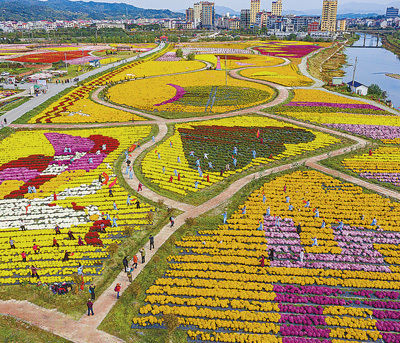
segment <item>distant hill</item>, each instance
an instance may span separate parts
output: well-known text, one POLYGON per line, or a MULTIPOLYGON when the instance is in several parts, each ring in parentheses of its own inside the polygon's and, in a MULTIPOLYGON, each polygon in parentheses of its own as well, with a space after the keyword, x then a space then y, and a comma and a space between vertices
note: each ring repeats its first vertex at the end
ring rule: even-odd
POLYGON ((1 20, 35 21, 38 20, 73 20, 77 19, 110 20, 124 19, 153 18, 173 18, 184 17, 183 13, 178 13, 167 10, 143 9, 130 5, 121 3, 87 2, 79 1, 57 0, 40 1, 36 0, 0 0, 0 6, 1 20))
POLYGON ((240 15, 240 12, 236 11, 231 8, 223 6, 219 6, 215 5, 215 13, 222 16, 226 15, 228 12, 230 15, 231 16, 236 16, 240 15))

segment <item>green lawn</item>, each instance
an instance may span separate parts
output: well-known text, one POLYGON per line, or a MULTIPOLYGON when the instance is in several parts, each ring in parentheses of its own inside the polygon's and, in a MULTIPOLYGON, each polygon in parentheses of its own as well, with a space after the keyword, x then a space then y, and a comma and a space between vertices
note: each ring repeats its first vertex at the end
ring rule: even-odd
POLYGON ((34 326, 31 325, 23 321, 18 320, 12 317, 0 315, 0 341, 4 343, 70 343, 70 341, 34 326))

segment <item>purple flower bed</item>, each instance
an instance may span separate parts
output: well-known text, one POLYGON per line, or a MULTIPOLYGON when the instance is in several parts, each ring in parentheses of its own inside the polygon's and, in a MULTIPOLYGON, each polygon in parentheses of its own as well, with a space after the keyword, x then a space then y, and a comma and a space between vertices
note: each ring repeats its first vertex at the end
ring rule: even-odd
POLYGON ((384 111, 380 108, 369 104, 344 104, 336 103, 314 102, 291 102, 289 103, 284 105, 284 106, 305 107, 331 107, 335 108, 352 109, 363 109, 377 111, 384 111))
POLYGON ((169 52, 165 54, 157 59, 156 61, 179 61, 182 59, 178 57, 177 57, 175 52, 169 52))
POLYGON ((16 180, 26 182, 32 179, 41 174, 37 171, 37 170, 25 168, 26 167, 22 167, 18 168, 8 168, 0 171, 0 184, 5 181, 10 180, 16 180))
POLYGON ((374 139, 391 139, 400 138, 400 127, 380 125, 373 125, 351 124, 322 124, 331 128, 338 129, 352 133, 368 137, 374 139))
POLYGON ((368 172, 361 172, 363 173, 359 173, 360 177, 368 179, 373 179, 377 180, 381 182, 393 184, 394 185, 400 187, 400 173, 388 173, 380 172, 382 173, 368 172))
POLYGON ((253 49, 259 51, 263 55, 282 57, 293 58, 301 58, 311 53, 316 50, 320 49, 322 47, 315 45, 288 45, 276 47, 276 42, 270 42, 260 47, 255 48, 253 49), (279 48, 279 51, 269 51, 268 46, 271 45, 274 50, 279 48))
POLYGON ((176 95, 172 98, 168 100, 162 102, 162 103, 156 104, 153 106, 161 106, 166 104, 173 103, 179 100, 184 96, 186 92, 183 87, 177 85, 171 84, 167 84, 170 86, 175 88, 176 90, 176 95))

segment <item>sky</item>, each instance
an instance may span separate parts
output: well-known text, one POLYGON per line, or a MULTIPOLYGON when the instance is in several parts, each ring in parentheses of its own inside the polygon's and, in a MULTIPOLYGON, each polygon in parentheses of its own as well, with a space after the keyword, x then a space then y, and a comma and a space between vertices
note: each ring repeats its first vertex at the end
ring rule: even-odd
MULTIPOLYGON (((125 2, 138 7, 145 8, 154 8, 158 9, 167 8, 173 10, 180 10, 192 6, 195 1, 193 0, 100 0, 106 2, 125 2)), ((297 11, 312 9, 317 9, 322 8, 322 0, 283 0, 284 9, 299 10, 297 11)), ((239 10, 243 8, 249 8, 250 0, 214 0, 216 5, 229 7, 235 10, 239 10)), ((376 5, 386 7, 386 4, 393 1, 371 0, 363 0, 359 1, 355 0, 339 0, 339 6, 343 6, 353 2, 364 3, 370 5, 376 5)), ((261 9, 271 9, 271 0, 261 0, 261 9)))

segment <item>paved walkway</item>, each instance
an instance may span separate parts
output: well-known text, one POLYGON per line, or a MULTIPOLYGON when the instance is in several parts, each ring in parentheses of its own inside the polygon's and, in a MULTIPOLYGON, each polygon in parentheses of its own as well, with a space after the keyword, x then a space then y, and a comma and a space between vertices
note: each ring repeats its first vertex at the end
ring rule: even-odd
MULTIPOLYGON (((149 251, 149 244, 145 244, 146 256, 146 263, 140 263, 133 276, 134 280, 146 266, 162 244, 170 238, 172 234, 184 224, 186 219, 197 217, 228 202, 235 194, 252 181, 269 175, 296 168, 300 165, 305 165, 335 177, 339 177, 345 180, 380 193, 400 200, 400 193, 392 191, 331 169, 317 164, 322 160, 364 147, 371 143, 361 138, 345 133, 288 118, 266 113, 260 110, 280 104, 288 98, 289 93, 287 88, 264 81, 251 80, 277 89, 279 95, 270 103, 250 108, 223 114, 192 118, 166 119, 145 114, 150 120, 138 122, 134 124, 156 124, 160 128, 157 136, 152 140, 144 144, 132 154, 133 163, 139 155, 165 138, 168 132, 166 124, 180 122, 197 121, 254 113, 300 126, 353 140, 355 143, 350 147, 342 148, 316 156, 303 159, 294 163, 286 164, 248 175, 232 183, 222 192, 208 201, 198 206, 189 205, 166 198, 145 187, 141 195, 154 201, 163 200, 166 205, 170 207, 179 209, 184 212, 177 217, 173 229, 168 225, 162 228, 155 238, 155 249, 149 251)), ((110 287, 99 296, 94 305, 95 316, 83 315, 79 321, 75 321, 67 316, 54 310, 48 310, 25 301, 0 301, 0 313, 14 316, 70 340, 74 342, 123 342, 118 338, 110 335, 97 329, 117 301, 114 290, 115 284, 120 283, 122 287, 122 293, 128 288, 129 282, 125 274, 122 270, 110 287)), ((127 125, 132 125, 132 123, 105 123, 103 124, 72 125, 14 125, 14 127, 39 128, 101 127, 127 125)), ((232 77, 239 79, 250 80, 238 74, 243 68, 229 72, 232 77)), ((125 175, 126 180, 135 190, 139 181, 135 176, 133 180, 129 180, 125 175)), ((102 103, 97 91, 94 95, 95 101, 102 103)), ((126 318, 128 324, 130 318, 126 318)))

